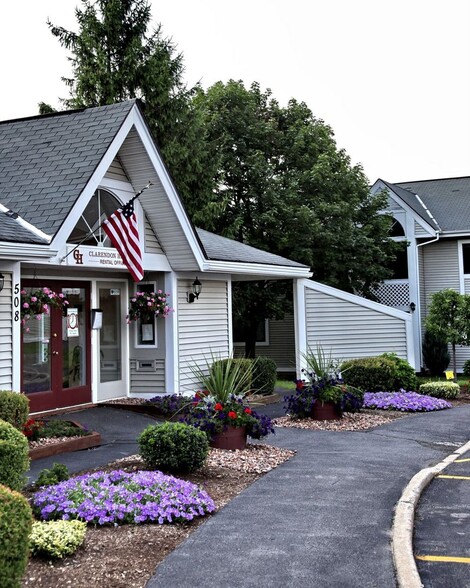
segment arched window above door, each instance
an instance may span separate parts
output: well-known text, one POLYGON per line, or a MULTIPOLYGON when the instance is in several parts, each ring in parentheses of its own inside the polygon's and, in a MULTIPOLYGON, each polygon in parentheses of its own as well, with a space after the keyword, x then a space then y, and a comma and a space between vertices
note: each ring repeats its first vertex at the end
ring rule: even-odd
POLYGON ((402 225, 398 220, 394 219, 393 220, 392 226, 390 232, 390 237, 404 237, 405 233, 404 229, 402 225))
POLYGON ((72 232, 68 240, 69 243, 80 244, 91 246, 104 246, 113 247, 105 232, 101 229, 101 225, 106 218, 122 205, 114 195, 107 191, 99 188, 92 197, 72 232))

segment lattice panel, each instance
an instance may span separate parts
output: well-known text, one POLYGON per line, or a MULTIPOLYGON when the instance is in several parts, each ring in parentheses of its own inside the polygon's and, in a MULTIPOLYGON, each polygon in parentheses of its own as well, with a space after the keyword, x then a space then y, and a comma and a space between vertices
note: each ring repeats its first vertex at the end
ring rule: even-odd
POLYGON ((379 302, 391 307, 408 307, 410 302, 409 295, 409 284, 405 282, 394 282, 390 283, 382 283, 375 291, 379 302))

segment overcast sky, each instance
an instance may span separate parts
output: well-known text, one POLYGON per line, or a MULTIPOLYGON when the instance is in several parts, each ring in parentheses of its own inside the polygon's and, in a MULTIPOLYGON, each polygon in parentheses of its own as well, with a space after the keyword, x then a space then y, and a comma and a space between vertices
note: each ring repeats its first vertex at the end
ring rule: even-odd
MULTIPOLYGON (((228 3, 221 0, 183 0, 161 3, 153 0, 153 20, 162 24, 165 35, 171 37, 184 56, 187 82, 191 85, 200 81, 205 88, 220 80, 241 79, 248 85, 257 80, 263 89, 269 88, 283 106, 292 97, 306 102, 317 118, 321 118, 333 128, 339 148, 345 149, 354 164, 360 163, 371 182, 379 177, 394 182, 470 175, 470 2, 466 0, 396 0, 387 2, 380 0, 243 0, 228 3)), ((36 115, 40 100, 59 106, 58 98, 68 96, 60 77, 70 73, 65 51, 47 29, 46 20, 77 31, 74 8, 82 4, 77 0, 23 0, 19 2, 3 2, 0 23, 0 58, 1 67, 0 120, 36 115)))

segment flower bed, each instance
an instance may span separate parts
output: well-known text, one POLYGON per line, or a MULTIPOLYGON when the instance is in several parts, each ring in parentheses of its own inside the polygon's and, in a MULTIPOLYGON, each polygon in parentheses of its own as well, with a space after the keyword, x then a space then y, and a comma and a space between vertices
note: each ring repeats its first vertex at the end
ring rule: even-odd
POLYGON ((426 412, 445 409, 452 408, 452 404, 445 400, 423 395, 413 392, 399 391, 401 392, 369 392, 364 394, 364 408, 384 410, 395 410, 405 412, 426 412))
POLYGON ((121 470, 106 473, 101 471, 76 477, 43 489, 33 496, 33 509, 36 515, 44 520, 71 519, 78 519, 99 525, 154 522, 158 524, 189 521, 214 511, 216 506, 209 495, 194 484, 156 471, 140 471, 133 473, 127 473, 121 470))
POLYGON ((23 432, 29 441, 29 455, 32 460, 74 451, 86 449, 101 445, 101 435, 96 432, 88 430, 78 423, 72 421, 33 419, 29 419, 25 425, 23 432))

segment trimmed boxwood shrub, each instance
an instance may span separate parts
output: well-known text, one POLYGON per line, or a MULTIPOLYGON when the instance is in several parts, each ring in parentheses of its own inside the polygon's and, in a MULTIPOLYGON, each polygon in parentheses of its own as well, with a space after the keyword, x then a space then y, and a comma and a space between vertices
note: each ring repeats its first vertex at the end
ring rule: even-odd
POLYGON ((62 558, 68 555, 75 553, 79 547, 83 544, 86 533, 86 523, 78 520, 59 520, 57 521, 42 521, 34 522, 30 536, 30 546, 32 555, 52 559, 62 558))
POLYGON ((29 549, 29 539, 32 523, 32 512, 27 500, 19 493, 4 486, 0 485, 0 587, 5 588, 19 588, 27 565, 29 549))
POLYGON ((341 374, 344 382, 361 390, 374 392, 383 390, 390 391, 394 390, 395 380, 395 362, 389 358, 380 356, 378 357, 370 357, 348 360, 343 363, 340 368, 341 374))
POLYGON ((422 384, 419 388, 419 393, 421 394, 430 396, 438 398, 449 399, 453 399, 457 398, 460 392, 460 387, 457 383, 451 382, 441 382, 438 381, 434 382, 429 382, 422 384))
POLYGON ((409 391, 415 391, 418 386, 418 382, 414 368, 405 360, 399 357, 394 353, 384 353, 379 357, 384 357, 393 361, 395 367, 394 376, 394 383, 392 391, 397 391, 403 389, 409 391))
POLYGON ((269 395, 273 394, 277 376, 277 365, 273 359, 266 357, 260 356, 253 360, 247 360, 253 362, 253 370, 252 389, 257 392, 263 395, 269 395))
POLYGON ((400 358, 394 353, 385 353, 379 356, 355 359, 345 361, 341 366, 340 370, 345 383, 363 390, 372 392, 379 391, 417 390, 417 378, 413 367, 405 360, 400 358))
POLYGON ((149 468, 158 469, 172 473, 191 472, 203 466, 207 456, 209 447, 208 437, 203 431, 183 423, 173 423, 168 422, 158 425, 149 425, 140 435, 138 439, 140 454, 149 468))
POLYGON ((0 419, 0 484, 3 484, 14 490, 21 490, 25 482, 25 474, 29 467, 29 445, 26 437, 12 425, 0 419))
POLYGON ((28 419, 29 411, 29 400, 26 395, 8 390, 0 390, 0 418, 14 426, 18 430, 22 431, 24 425, 28 419))

